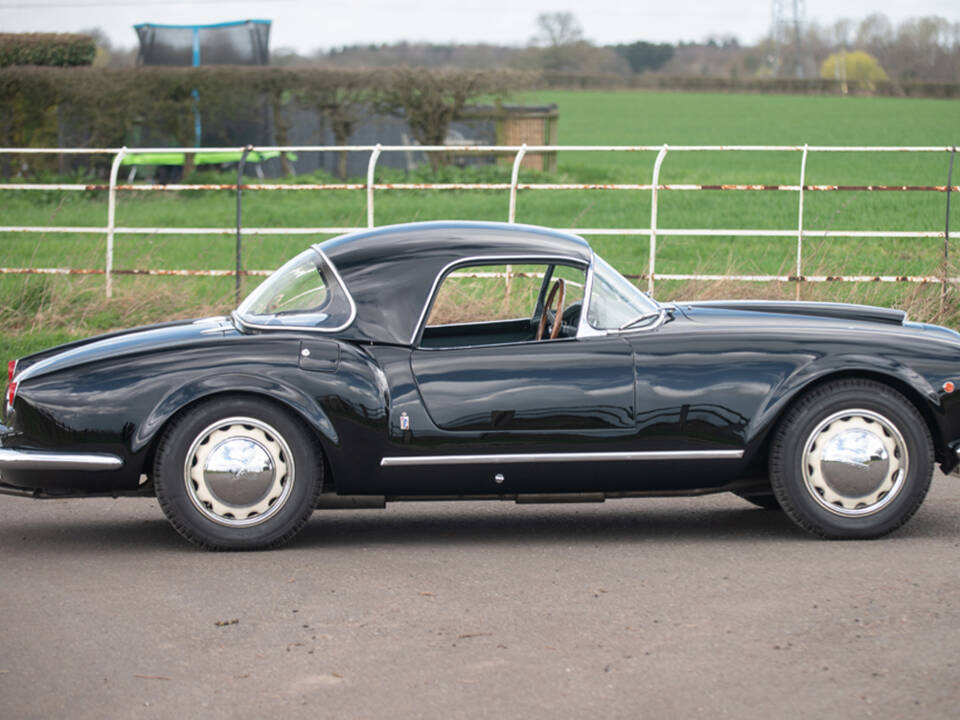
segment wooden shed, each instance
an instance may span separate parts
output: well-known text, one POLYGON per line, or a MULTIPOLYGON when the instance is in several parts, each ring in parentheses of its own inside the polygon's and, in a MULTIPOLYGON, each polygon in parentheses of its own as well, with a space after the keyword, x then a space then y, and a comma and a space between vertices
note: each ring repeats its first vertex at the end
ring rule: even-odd
MULTIPOLYGON (((517 105, 506 105, 498 102, 496 105, 480 106, 468 106, 462 111, 458 119, 471 123, 478 121, 493 121, 495 128, 495 145, 557 145, 559 112, 556 104, 541 106, 517 105)), ((557 159, 555 151, 550 153, 528 153, 521 162, 522 168, 555 173, 557 168, 557 159)), ((500 156, 498 162, 502 164, 512 164, 513 156, 500 156)))

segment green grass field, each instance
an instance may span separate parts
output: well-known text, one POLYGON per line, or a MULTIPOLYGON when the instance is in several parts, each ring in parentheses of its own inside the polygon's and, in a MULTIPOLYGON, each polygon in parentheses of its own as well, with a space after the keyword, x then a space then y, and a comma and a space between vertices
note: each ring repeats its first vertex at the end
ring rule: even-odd
MULTIPOLYGON (((946 145, 960 142, 960 102, 910 99, 618 92, 549 92, 525 94, 510 101, 559 104, 561 145, 703 144, 750 145, 946 145)), ((125 325, 223 311, 233 305, 233 279, 117 277, 115 300, 103 300, 103 277, 0 276, 0 358, 19 355, 53 343, 125 325)), ((805 228, 811 230, 849 229, 943 231, 945 216, 945 193, 834 192, 805 194, 805 228)), ((662 228, 796 228, 798 196, 787 192, 661 192, 658 225, 662 228)), ((794 274, 796 239, 660 237, 656 267, 659 273, 794 274)), ((804 274, 939 275, 943 265, 943 240, 805 239, 804 274)), ((649 191, 522 191, 518 200, 517 222, 580 228, 648 227, 650 217, 649 191)), ((806 183, 946 185, 949 157, 948 153, 809 154, 806 183)), ((799 184, 801 154, 796 152, 670 153, 662 168, 661 183, 799 184)), ((366 224, 365 192, 249 192, 244 193, 244 224, 251 227, 361 226, 366 224)), ((235 194, 225 192, 121 193, 116 220, 119 226, 230 227, 235 219, 235 194)), ((233 268, 234 238, 227 236, 118 236, 114 263, 117 268, 233 268)), ((376 196, 376 224, 443 218, 507 220, 507 192, 378 191, 376 196)), ((0 225, 105 225, 107 212, 106 193, 0 192, 0 225)), ((0 266, 103 268, 106 242, 102 235, 12 234, 0 235, 0 266)), ((802 286, 803 298, 867 302, 906 307, 914 317, 958 324, 960 311, 953 288, 941 313, 939 286, 828 283, 802 286)), ((655 153, 560 152, 557 176, 521 173, 521 182, 650 183, 655 153)), ((656 295, 662 299, 724 295, 794 297, 795 287, 789 284, 659 283, 656 295)), ((270 270, 316 238, 268 236, 244 239, 244 267, 270 270)), ((646 273, 649 241, 644 237, 596 237, 590 242, 623 273, 646 273)), ((451 179, 488 182, 509 180, 509 167, 488 167, 448 173, 451 179)), ((950 225, 960 233, 960 203, 954 202, 950 225)), ((405 181, 398 172, 381 171, 377 181, 405 181)), ((232 182, 232 177, 206 175, 198 181, 232 182)), ((960 183, 960 161, 953 182, 960 183)))

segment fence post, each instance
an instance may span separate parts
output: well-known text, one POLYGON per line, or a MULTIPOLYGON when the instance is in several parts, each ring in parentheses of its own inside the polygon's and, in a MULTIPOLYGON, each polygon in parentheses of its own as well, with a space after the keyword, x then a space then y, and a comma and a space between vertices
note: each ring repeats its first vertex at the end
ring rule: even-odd
POLYGON ((367 226, 372 229, 375 225, 374 220, 374 176, 376 164, 381 152, 381 145, 378 143, 372 151, 368 165, 367 178, 367 226))
POLYGON ((112 298, 112 283, 113 255, 115 220, 116 198, 116 183, 120 163, 126 152, 125 146, 119 150, 112 163, 109 181, 106 262, 105 270, 106 290, 106 298, 112 298))
POLYGON ((512 170, 508 217, 508 223, 515 223, 518 176, 521 163, 526 152, 527 146, 524 142, 516 154, 512 170))
POLYGON ((800 301, 800 292, 802 281, 803 222, 804 216, 804 199, 805 173, 808 151, 808 145, 804 144, 801 165, 799 193, 798 227, 797 242, 797 249, 796 288, 795 299, 800 301))
POLYGON ((648 270, 649 274, 648 281, 648 293, 653 296, 654 288, 656 246, 656 236, 658 213, 658 187, 660 170, 663 162, 668 151, 668 145, 664 144, 657 156, 653 170, 652 183, 650 234, 650 240, 648 270))
POLYGON ((952 179, 954 160, 957 149, 955 145, 951 150, 946 191, 946 212, 944 242, 944 250, 943 271, 940 302, 940 314, 942 318, 945 309, 949 278, 949 268, 950 214, 952 183, 952 179))
POLYGON ((243 150, 238 166, 237 179, 237 198, 236 221, 236 260, 235 283, 235 303, 238 305, 240 301, 241 289, 242 253, 242 187, 244 167, 249 153, 253 150, 253 146, 248 144, 243 150))

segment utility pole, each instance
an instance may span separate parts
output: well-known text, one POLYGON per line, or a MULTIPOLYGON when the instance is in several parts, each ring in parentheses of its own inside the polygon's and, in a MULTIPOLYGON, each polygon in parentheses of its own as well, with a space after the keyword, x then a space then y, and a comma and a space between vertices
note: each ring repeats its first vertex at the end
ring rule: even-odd
POLYGON ((771 71, 773 76, 779 77, 789 73, 789 69, 785 65, 791 64, 787 59, 792 60, 795 76, 803 79, 806 75, 806 53, 804 48, 803 33, 805 24, 806 6, 805 0, 771 0, 771 16, 770 39, 772 44, 771 71))

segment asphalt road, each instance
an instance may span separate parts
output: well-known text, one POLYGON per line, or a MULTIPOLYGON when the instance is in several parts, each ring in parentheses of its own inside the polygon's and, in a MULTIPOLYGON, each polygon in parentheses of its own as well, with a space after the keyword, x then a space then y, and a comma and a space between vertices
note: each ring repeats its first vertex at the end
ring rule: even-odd
POLYGON ((295 541, 278 552, 216 555, 194 550, 169 527, 155 502, 145 499, 36 501, 0 496, 0 718, 415 718, 674 718, 678 717, 955 718, 960 700, 960 479, 938 476, 926 502, 912 522, 884 541, 825 542, 807 538, 778 513, 755 509, 736 497, 609 501, 603 505, 519 506, 506 503, 397 504, 380 511, 319 511, 295 541))

